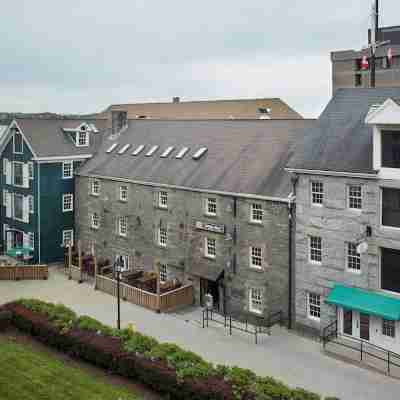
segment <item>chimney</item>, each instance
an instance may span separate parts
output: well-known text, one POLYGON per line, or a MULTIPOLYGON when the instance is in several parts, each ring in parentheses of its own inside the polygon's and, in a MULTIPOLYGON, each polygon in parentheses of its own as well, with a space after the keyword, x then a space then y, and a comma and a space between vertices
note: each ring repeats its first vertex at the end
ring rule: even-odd
POLYGON ((125 111, 112 111, 112 134, 116 134, 122 130, 127 124, 128 123, 127 118, 127 112, 125 111))
POLYGON ((179 103, 180 101, 180 97, 173 97, 172 102, 175 103, 179 103))

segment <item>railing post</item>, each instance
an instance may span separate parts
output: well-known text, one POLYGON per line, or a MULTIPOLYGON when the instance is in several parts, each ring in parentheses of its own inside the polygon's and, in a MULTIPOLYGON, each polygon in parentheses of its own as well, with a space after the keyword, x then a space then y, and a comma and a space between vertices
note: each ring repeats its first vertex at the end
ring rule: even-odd
POLYGON ((361 341, 361 350, 360 354, 361 358, 361 362, 363 359, 363 341, 361 341))
POLYGON ((229 319, 230 317, 230 336, 232 336, 232 318, 230 315, 229 319))
POLYGON ((72 248, 70 242, 68 245, 68 262, 69 275, 68 277, 70 281, 72 278, 72 248))
POLYGON ((94 264, 94 290, 97 290, 97 277, 98 269, 97 258, 94 254, 93 258, 94 264))
POLYGON ((79 239, 78 241, 78 261, 80 274, 79 283, 81 283, 83 282, 82 263, 81 244, 81 242, 79 239))
POLYGON ((388 374, 390 377, 390 351, 388 351, 388 355, 387 359, 388 365, 387 363, 388 370, 388 374))
POLYGON ((204 322, 205 314, 204 316, 205 312, 205 311, 203 308, 202 313, 202 327, 204 330, 205 326, 204 322))

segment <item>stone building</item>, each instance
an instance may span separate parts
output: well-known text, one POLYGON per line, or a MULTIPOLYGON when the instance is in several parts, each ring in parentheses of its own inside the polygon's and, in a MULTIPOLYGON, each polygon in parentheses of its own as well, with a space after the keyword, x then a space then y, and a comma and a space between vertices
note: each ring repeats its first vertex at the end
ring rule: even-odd
POLYGON ((291 154, 293 144, 314 121, 298 119, 277 121, 268 120, 254 121, 175 121, 131 120, 119 134, 112 134, 104 143, 98 154, 77 172, 75 192, 76 200, 75 226, 77 235, 86 249, 95 246, 97 254, 113 259, 118 256, 123 256, 126 268, 154 269, 156 263, 160 264, 160 280, 176 278, 183 282, 191 281, 194 285, 196 303, 203 303, 204 293, 212 293, 216 308, 222 311, 266 316, 277 309, 288 313, 289 253, 288 205, 291 188, 289 175, 283 170, 291 154))
POLYGON ((396 352, 400 352, 400 230, 400 140, 400 89, 339 89, 305 139, 304 144, 298 148, 288 165, 288 171, 293 172, 296 191, 296 260, 295 264, 296 322, 299 327, 308 329, 318 334, 328 325, 337 320, 338 334, 355 339, 361 339, 396 352))
MULTIPOLYGON (((343 50, 331 52, 332 72, 332 85, 333 93, 340 88, 366 88, 370 87, 370 69, 363 70, 361 63, 363 56, 369 57, 368 50, 343 50)), ((381 28, 377 41, 390 41, 390 43, 377 49, 376 58, 376 87, 400 87, 400 26, 381 28), (392 58, 391 63, 388 57, 388 52, 390 48, 392 52, 392 58)))

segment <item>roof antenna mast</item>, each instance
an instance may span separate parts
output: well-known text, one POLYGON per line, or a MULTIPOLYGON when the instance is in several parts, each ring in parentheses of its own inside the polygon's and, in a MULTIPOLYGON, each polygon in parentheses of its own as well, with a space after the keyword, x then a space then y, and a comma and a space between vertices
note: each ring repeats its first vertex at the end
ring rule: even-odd
POLYGON ((375 0, 372 9, 372 16, 371 39, 371 64, 370 83, 370 87, 375 89, 376 85, 376 54, 377 44, 379 33, 379 0, 375 0))

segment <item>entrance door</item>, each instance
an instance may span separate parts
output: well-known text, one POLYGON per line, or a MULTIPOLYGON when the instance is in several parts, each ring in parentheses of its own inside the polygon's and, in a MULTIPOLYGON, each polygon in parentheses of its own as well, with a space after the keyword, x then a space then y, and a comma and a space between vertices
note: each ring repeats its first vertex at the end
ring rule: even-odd
POLYGON ((200 300, 201 306, 205 307, 205 300, 204 296, 207 294, 211 294, 213 298, 214 309, 219 310, 219 287, 218 283, 213 281, 201 278, 200 281, 200 300))
POLYGON ((348 310, 344 309, 343 312, 343 333, 347 335, 353 335, 353 314, 352 310, 348 310))
POLYGON ((359 316, 359 327, 360 339, 362 339, 368 341, 370 340, 370 316, 366 314, 360 313, 359 316))

